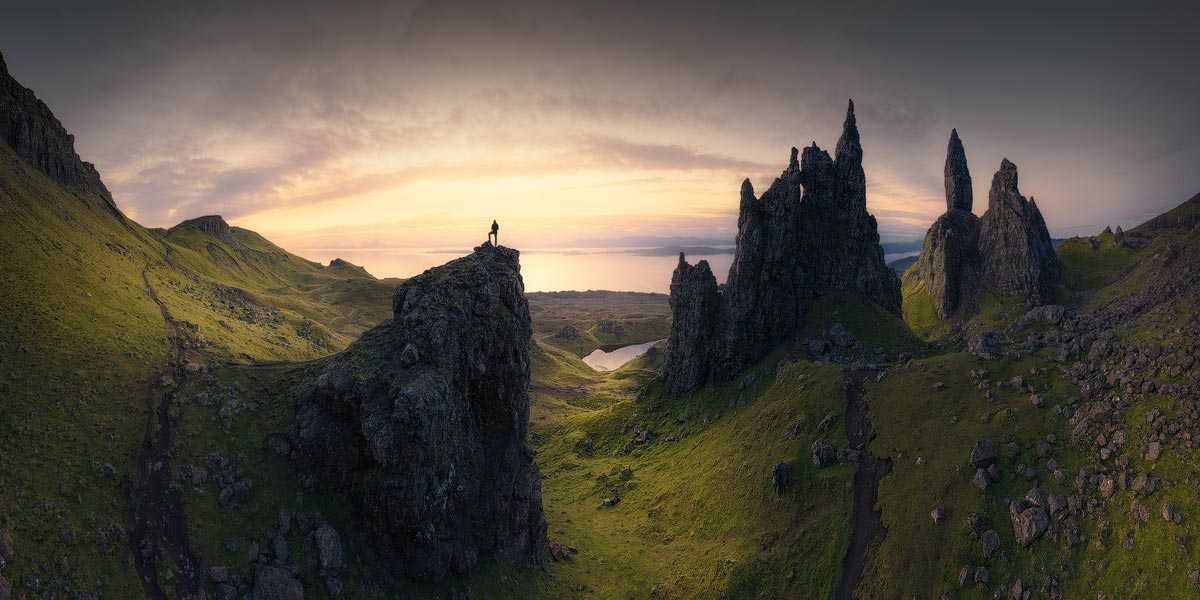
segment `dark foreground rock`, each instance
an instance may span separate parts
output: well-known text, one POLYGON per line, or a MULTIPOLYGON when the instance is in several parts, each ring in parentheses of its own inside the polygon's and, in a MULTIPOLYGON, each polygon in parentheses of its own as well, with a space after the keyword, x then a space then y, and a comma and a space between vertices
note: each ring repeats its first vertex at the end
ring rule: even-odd
POLYGON ((833 158, 814 144, 801 151, 793 147, 788 166, 759 198, 748 180, 742 183, 736 249, 725 287, 720 288, 706 260, 690 266, 682 255, 670 286, 673 321, 665 370, 666 388, 675 393, 689 390, 710 379, 729 380, 780 343, 794 338, 802 326, 809 302, 831 289, 855 293, 897 315, 900 310, 899 278, 884 262, 875 218, 866 211, 866 183, 862 163, 863 151, 852 102, 833 158))
POLYGON ((395 291, 393 319, 371 330, 341 354, 332 358, 300 392, 294 436, 297 457, 327 490, 348 494, 363 529, 374 534, 380 549, 395 556, 394 566, 406 577, 433 580, 469 572, 481 558, 491 556, 521 563, 540 562, 546 543, 539 473, 525 440, 528 426, 531 324, 516 251, 487 244, 468 255, 408 280, 395 291))

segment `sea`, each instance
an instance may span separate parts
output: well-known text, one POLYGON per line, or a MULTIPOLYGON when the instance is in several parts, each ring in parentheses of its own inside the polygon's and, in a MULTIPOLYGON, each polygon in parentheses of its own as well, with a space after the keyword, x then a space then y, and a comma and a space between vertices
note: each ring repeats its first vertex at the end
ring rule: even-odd
MULTIPOLYGON (((527 292, 578 290, 605 290, 668 293, 672 273, 678 261, 678 254, 654 248, 624 248, 534 248, 521 250, 521 270, 527 292)), ((319 248, 299 250, 299 255, 325 264, 337 257, 363 267, 377 278, 407 278, 466 254, 467 250, 408 248, 319 248)), ((692 264, 706 259, 720 283, 726 278, 733 256, 726 248, 718 253, 687 255, 687 260, 692 264)), ((887 262, 916 253, 885 254, 887 262)))

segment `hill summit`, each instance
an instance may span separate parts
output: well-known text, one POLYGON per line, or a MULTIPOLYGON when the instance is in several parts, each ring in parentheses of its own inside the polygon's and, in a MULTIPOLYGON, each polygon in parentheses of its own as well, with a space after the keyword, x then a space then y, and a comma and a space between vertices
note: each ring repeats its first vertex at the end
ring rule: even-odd
POLYGON ((863 151, 852 100, 850 101, 834 158, 814 143, 802 151, 792 148, 788 166, 761 197, 756 198, 749 179, 742 184, 735 254, 724 289, 719 288, 706 260, 690 266, 682 254, 670 284, 673 321, 665 373, 668 390, 685 392, 712 378, 725 381, 765 355, 774 345, 795 335, 803 324, 808 303, 823 290, 841 290, 856 293, 893 313, 900 313, 900 286, 896 274, 885 264, 874 217, 867 212, 865 175, 862 165, 863 151))

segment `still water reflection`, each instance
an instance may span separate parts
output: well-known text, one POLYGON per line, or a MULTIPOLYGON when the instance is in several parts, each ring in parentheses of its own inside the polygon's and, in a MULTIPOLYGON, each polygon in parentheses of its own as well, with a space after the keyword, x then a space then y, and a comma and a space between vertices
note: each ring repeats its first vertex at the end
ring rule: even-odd
POLYGON ((597 371, 607 371, 616 369, 643 354, 651 347, 665 340, 658 340, 640 344, 625 346, 606 353, 603 349, 596 349, 582 360, 597 371))

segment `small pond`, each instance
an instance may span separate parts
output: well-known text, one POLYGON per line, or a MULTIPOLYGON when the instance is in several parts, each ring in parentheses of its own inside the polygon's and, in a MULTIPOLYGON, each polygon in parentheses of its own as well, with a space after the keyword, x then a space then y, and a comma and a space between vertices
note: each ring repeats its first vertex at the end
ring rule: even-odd
POLYGON ((598 348, 585 357, 583 361, 597 371, 607 371, 616 369, 647 352, 652 346, 664 340, 657 340, 649 342, 621 347, 608 352, 598 348))

